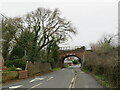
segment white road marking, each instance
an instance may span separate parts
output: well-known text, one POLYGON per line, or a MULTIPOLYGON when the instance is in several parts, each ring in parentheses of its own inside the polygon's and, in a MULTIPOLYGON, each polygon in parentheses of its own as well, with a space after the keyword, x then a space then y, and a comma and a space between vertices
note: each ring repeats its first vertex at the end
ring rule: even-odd
MULTIPOLYGON (((76 75, 74 74, 74 75, 69 86, 68 90, 71 90, 72 87, 73 89, 75 85, 76 75)), ((74 73, 75 73, 73 69, 72 68, 72 73, 74 73)))
POLYGON ((11 89, 18 88, 24 85, 17 85, 19 86, 14 86, 8 87, 11 89))
POLYGON ((85 88, 89 88, 88 85, 85 85, 85 88))
POLYGON ((74 73, 73 69, 72 68, 72 73, 74 73))
POLYGON ((70 83, 68 90, 71 89, 71 85, 70 83))
POLYGON ((49 77, 51 78, 47 79, 48 82, 50 80, 55 77, 49 77))
POLYGON ((40 81, 38 80, 43 80, 45 78, 36 78, 32 80, 29 82, 40 81))
POLYGON ((72 86, 73 80, 74 82, 74 77, 73 77, 69 86, 70 89, 72 86))
POLYGON ((80 72, 81 74, 85 72, 80 72))
POLYGON ((38 84, 33 86, 30 88, 34 88, 44 83, 40 83, 38 84))
POLYGON ((72 88, 74 88, 75 84, 76 77, 75 75, 73 84, 72 88))
MULTIPOLYGON (((74 81, 74 77, 76 76, 73 76, 73 77, 70 83, 69 88, 70 90, 72 87, 72 85, 74 81)), ((74 74, 74 70, 72 68, 72 73, 74 74)))

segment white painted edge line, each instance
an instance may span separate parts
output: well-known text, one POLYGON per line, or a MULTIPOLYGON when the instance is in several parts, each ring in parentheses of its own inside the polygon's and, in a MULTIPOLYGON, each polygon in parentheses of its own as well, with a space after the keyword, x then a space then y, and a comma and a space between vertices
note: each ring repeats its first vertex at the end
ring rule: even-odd
POLYGON ((38 81, 39 80, 43 80, 45 78, 36 78, 30 81, 31 82, 38 81))
POLYGON ((54 78, 55 77, 50 77, 50 78, 46 80, 48 81, 54 78))
POLYGON ((40 83, 38 84, 33 86, 30 88, 34 88, 44 83, 40 83))
POLYGON ((11 89, 19 88, 20 87, 24 85, 17 85, 19 86, 14 86, 8 87, 11 89))

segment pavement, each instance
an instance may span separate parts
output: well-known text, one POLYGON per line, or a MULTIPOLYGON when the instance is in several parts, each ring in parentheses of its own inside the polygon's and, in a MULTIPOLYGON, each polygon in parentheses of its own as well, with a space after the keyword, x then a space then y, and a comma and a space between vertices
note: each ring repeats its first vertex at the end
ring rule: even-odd
POLYGON ((64 68, 60 70, 52 72, 48 74, 41 76, 37 76, 34 78, 27 79, 16 82, 9 84, 5 85, 1 88, 3 88, 3 90, 14 90, 22 88, 24 88, 24 90, 29 90, 35 88, 102 88, 102 86, 91 76, 84 72, 80 70, 80 66, 78 65, 76 66, 71 66, 68 68, 64 68))

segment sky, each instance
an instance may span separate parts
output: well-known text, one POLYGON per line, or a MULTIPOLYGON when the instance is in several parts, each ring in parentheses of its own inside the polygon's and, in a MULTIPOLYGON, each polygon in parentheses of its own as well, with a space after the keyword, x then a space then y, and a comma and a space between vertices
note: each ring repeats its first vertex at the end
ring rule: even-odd
POLYGON ((105 35, 112 34, 117 34, 118 32, 118 1, 120 0, 34 0, 34 3, 33 0, 16 0, 18 1, 12 0, 8 0, 10 1, 5 0, 1 0, 0 3, 0 13, 1 13, 6 16, 13 17, 17 16, 21 16, 29 12, 33 11, 38 8, 41 7, 45 8, 49 8, 53 10, 56 8, 58 8, 61 12, 62 17, 66 18, 67 20, 72 22, 73 26, 76 27, 77 31, 77 33, 76 35, 72 35, 72 39, 70 39, 66 42, 65 43, 60 45, 61 46, 85 46, 88 48, 90 48, 89 44, 90 45, 91 43, 95 43, 105 35))

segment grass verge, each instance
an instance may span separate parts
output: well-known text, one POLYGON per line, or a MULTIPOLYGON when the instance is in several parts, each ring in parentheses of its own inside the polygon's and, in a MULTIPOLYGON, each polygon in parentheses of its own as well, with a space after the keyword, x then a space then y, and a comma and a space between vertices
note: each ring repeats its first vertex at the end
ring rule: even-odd
POLYGON ((54 68, 51 70, 56 71, 57 71, 61 69, 62 68, 54 68))
POLYGON ((103 86, 106 88, 113 88, 111 84, 106 80, 104 76, 100 75, 97 75, 93 74, 92 76, 103 86))

